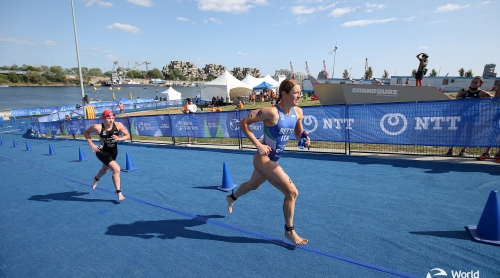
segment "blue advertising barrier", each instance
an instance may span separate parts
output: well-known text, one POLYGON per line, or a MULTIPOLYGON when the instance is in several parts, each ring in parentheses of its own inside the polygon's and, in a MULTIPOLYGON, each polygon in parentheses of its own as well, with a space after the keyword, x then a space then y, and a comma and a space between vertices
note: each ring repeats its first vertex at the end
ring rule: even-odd
MULTIPOLYGON (((375 144, 448 146, 500 146, 500 99, 476 99, 382 104, 321 106, 302 107, 303 113, 302 125, 313 141, 345 142, 375 144)), ((242 109, 242 111, 186 114, 175 114, 118 118, 130 131, 132 135, 162 137, 230 138, 245 138, 238 125, 240 120, 250 112, 242 109)), ((81 134, 91 123, 100 123, 100 119, 65 122, 38 123, 37 131, 46 134, 81 134)), ((261 122, 250 126, 256 137, 261 138, 263 134, 263 126, 261 122)), ((289 139, 296 139, 293 134, 289 139)))

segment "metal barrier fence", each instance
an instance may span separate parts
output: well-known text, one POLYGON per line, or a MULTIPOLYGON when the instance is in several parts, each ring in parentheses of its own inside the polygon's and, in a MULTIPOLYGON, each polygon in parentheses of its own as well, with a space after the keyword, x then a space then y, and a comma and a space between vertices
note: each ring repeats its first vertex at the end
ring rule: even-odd
MULTIPOLYGON (((302 124, 309 133, 312 143, 311 152, 340 154, 363 153, 407 154, 418 155, 444 155, 450 146, 469 146, 468 152, 469 156, 479 156, 485 146, 499 147, 500 143, 500 99, 487 100, 483 99, 472 100, 360 105, 311 107, 303 107, 304 115, 302 124)), ((248 111, 242 110, 231 112, 187 114, 177 114, 119 117, 115 120, 126 123, 132 135, 132 141, 168 144, 183 144, 187 142, 188 137, 199 144, 204 144, 245 148, 254 148, 238 127, 238 121, 247 115, 248 111)), ((34 130, 42 134, 82 134, 85 129, 97 120, 76 120, 78 121, 38 123, 34 130)), ((263 137, 263 123, 257 123, 250 126, 257 138, 263 137)), ((290 135, 290 140, 286 150, 299 150, 294 136, 290 135)))

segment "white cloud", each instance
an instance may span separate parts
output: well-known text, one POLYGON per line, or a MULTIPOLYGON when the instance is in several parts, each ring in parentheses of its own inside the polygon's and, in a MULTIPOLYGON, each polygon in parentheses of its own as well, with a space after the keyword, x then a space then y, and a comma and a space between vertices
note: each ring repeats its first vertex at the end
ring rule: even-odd
POLYGON ((292 6, 291 9, 292 13, 295 14, 311 14, 315 12, 316 10, 316 8, 312 7, 310 8, 302 5, 300 6, 292 6))
POLYGON ((307 22, 307 18, 301 18, 300 16, 295 20, 297 23, 297 25, 300 25, 307 22))
POLYGON ((429 24, 433 24, 444 23, 449 22, 449 20, 445 20, 439 21, 440 20, 436 21, 429 22, 429 24))
POLYGON ((386 7, 384 4, 373 4, 367 3, 365 4, 368 10, 369 9, 382 9, 386 7))
POLYGON ((37 45, 36 43, 30 42, 25 39, 18 39, 10 37, 4 38, 5 37, 0 37, 0 41, 16 43, 20 44, 33 45, 37 45))
POLYGON ((417 18, 415 16, 411 16, 413 17, 405 18, 404 21, 412 21, 417 18))
POLYGON ((211 22, 219 24, 221 24, 221 22, 215 18, 210 18, 206 20, 204 20, 204 23, 208 23, 211 22))
POLYGON ((249 54, 250 53, 246 53, 239 51, 238 50, 237 54, 243 56, 248 56, 249 54))
POLYGON ((471 5, 468 4, 466 5, 452 4, 448 3, 448 4, 443 6, 439 6, 434 12, 435 13, 443 13, 447 12, 456 11, 462 9, 467 8, 471 5))
POLYGON ((126 1, 140 6, 148 7, 151 7, 152 5, 152 4, 151 0, 128 0, 126 1))
POLYGON ((299 4, 304 3, 308 4, 311 3, 322 3, 325 1, 321 0, 296 0, 298 1, 294 1, 299 4))
POLYGON ((485 1, 480 4, 489 4, 491 2, 489 1, 485 1))
POLYGON ((337 3, 335 3, 325 6, 318 6, 317 9, 321 11, 322 11, 334 8, 336 4, 337 3))
POLYGON ((140 29, 134 26, 127 24, 117 23, 113 23, 115 24, 109 25, 106 27, 109 29, 117 29, 128 32, 135 33, 139 33, 140 31, 140 29))
POLYGON ((190 19, 189 18, 177 17, 176 19, 180 21, 190 21, 190 19))
POLYGON ((248 11, 256 5, 268 5, 267 0, 198 0, 198 9, 205 11, 225 12, 232 13, 244 13, 248 11))
POLYGON ((427 49, 429 47, 425 46, 420 46, 419 49, 427 49))
POLYGON ((396 18, 387 18, 389 19, 377 20, 361 20, 346 22, 340 25, 343 27, 348 27, 363 26, 380 23, 384 23, 396 20, 396 18))
POLYGON ((49 40, 48 40, 42 44, 52 46, 57 46, 57 43, 53 41, 49 40))
POLYGON ((339 17, 348 13, 357 11, 358 8, 354 7, 347 7, 345 8, 337 8, 333 10, 333 11, 328 14, 328 16, 339 17))
POLYGON ((97 3, 99 6, 104 7, 111 7, 114 5, 110 2, 106 2, 98 0, 90 0, 86 1, 86 2, 85 6, 89 7, 92 6, 97 3))

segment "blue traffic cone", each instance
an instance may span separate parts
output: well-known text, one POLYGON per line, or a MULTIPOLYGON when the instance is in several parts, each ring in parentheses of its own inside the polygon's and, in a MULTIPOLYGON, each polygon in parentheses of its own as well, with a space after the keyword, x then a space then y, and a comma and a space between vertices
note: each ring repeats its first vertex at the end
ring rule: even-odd
POLYGON ((491 244, 495 245, 500 246, 500 204, 498 196, 496 191, 491 191, 478 224, 477 226, 469 225, 466 227, 470 233, 474 241, 491 244))
POLYGON ((49 156, 56 155, 56 153, 51 144, 49 144, 49 156))
POLYGON ((24 131, 24 127, 22 126, 20 126, 20 130, 23 131, 24 131))
POLYGON ((31 121, 34 121, 36 119, 33 117, 31 117, 31 121))
POLYGON ((18 144, 17 143, 14 139, 13 141, 13 148, 18 148, 18 144))
POLYGON ((20 131, 22 127, 20 124, 19 127, 20 131))
POLYGON ((136 168, 135 168, 133 163, 132 162, 128 153, 126 153, 126 169, 122 169, 122 171, 127 172, 133 171, 138 169, 136 168))
POLYGON ((87 160, 84 154, 82 149, 80 147, 79 150, 79 160, 77 161, 82 162, 87 160))
POLYGON ((4 125, 3 120, 1 123, 0 121, 0 126, 3 127, 4 127, 4 125))
POLYGON ((3 140, 4 139, 0 139, 0 145, 3 145, 1 146, 5 145, 5 144, 3 140))
POLYGON ((237 187, 238 187, 238 185, 233 183, 233 182, 228 169, 227 166, 226 162, 224 162, 223 165, 223 173, 222 184, 219 188, 218 186, 217 189, 228 192, 229 191, 237 187))
POLYGON ((32 149, 29 143, 30 142, 26 142, 26 151, 31 151, 32 149))

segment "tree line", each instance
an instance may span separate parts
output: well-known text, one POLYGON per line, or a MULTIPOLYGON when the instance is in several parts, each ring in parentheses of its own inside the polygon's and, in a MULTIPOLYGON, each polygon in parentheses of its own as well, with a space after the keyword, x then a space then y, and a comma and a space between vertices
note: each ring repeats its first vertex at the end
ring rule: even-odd
MULTIPOLYGON (((63 68, 60 66, 50 66, 42 65, 37 67, 24 64, 21 67, 15 64, 11 66, 2 66, 1 70, 26 71, 25 75, 19 75, 14 72, 11 72, 7 74, 0 74, 0 82, 5 83, 9 82, 15 84, 23 83, 27 84, 48 85, 54 84, 71 85, 80 85, 80 79, 78 67, 70 68, 63 68), (75 78, 68 78, 69 75, 75 78)), ((146 79, 159 78, 163 78, 161 71, 155 68, 149 71, 129 70, 126 74, 125 78, 142 78, 146 79)), ((111 71, 104 72, 104 74, 100 68, 93 68, 81 67, 83 83, 89 85, 91 77, 111 77, 111 71)), ((128 69, 122 68, 118 68, 118 71, 125 71, 128 69)))

